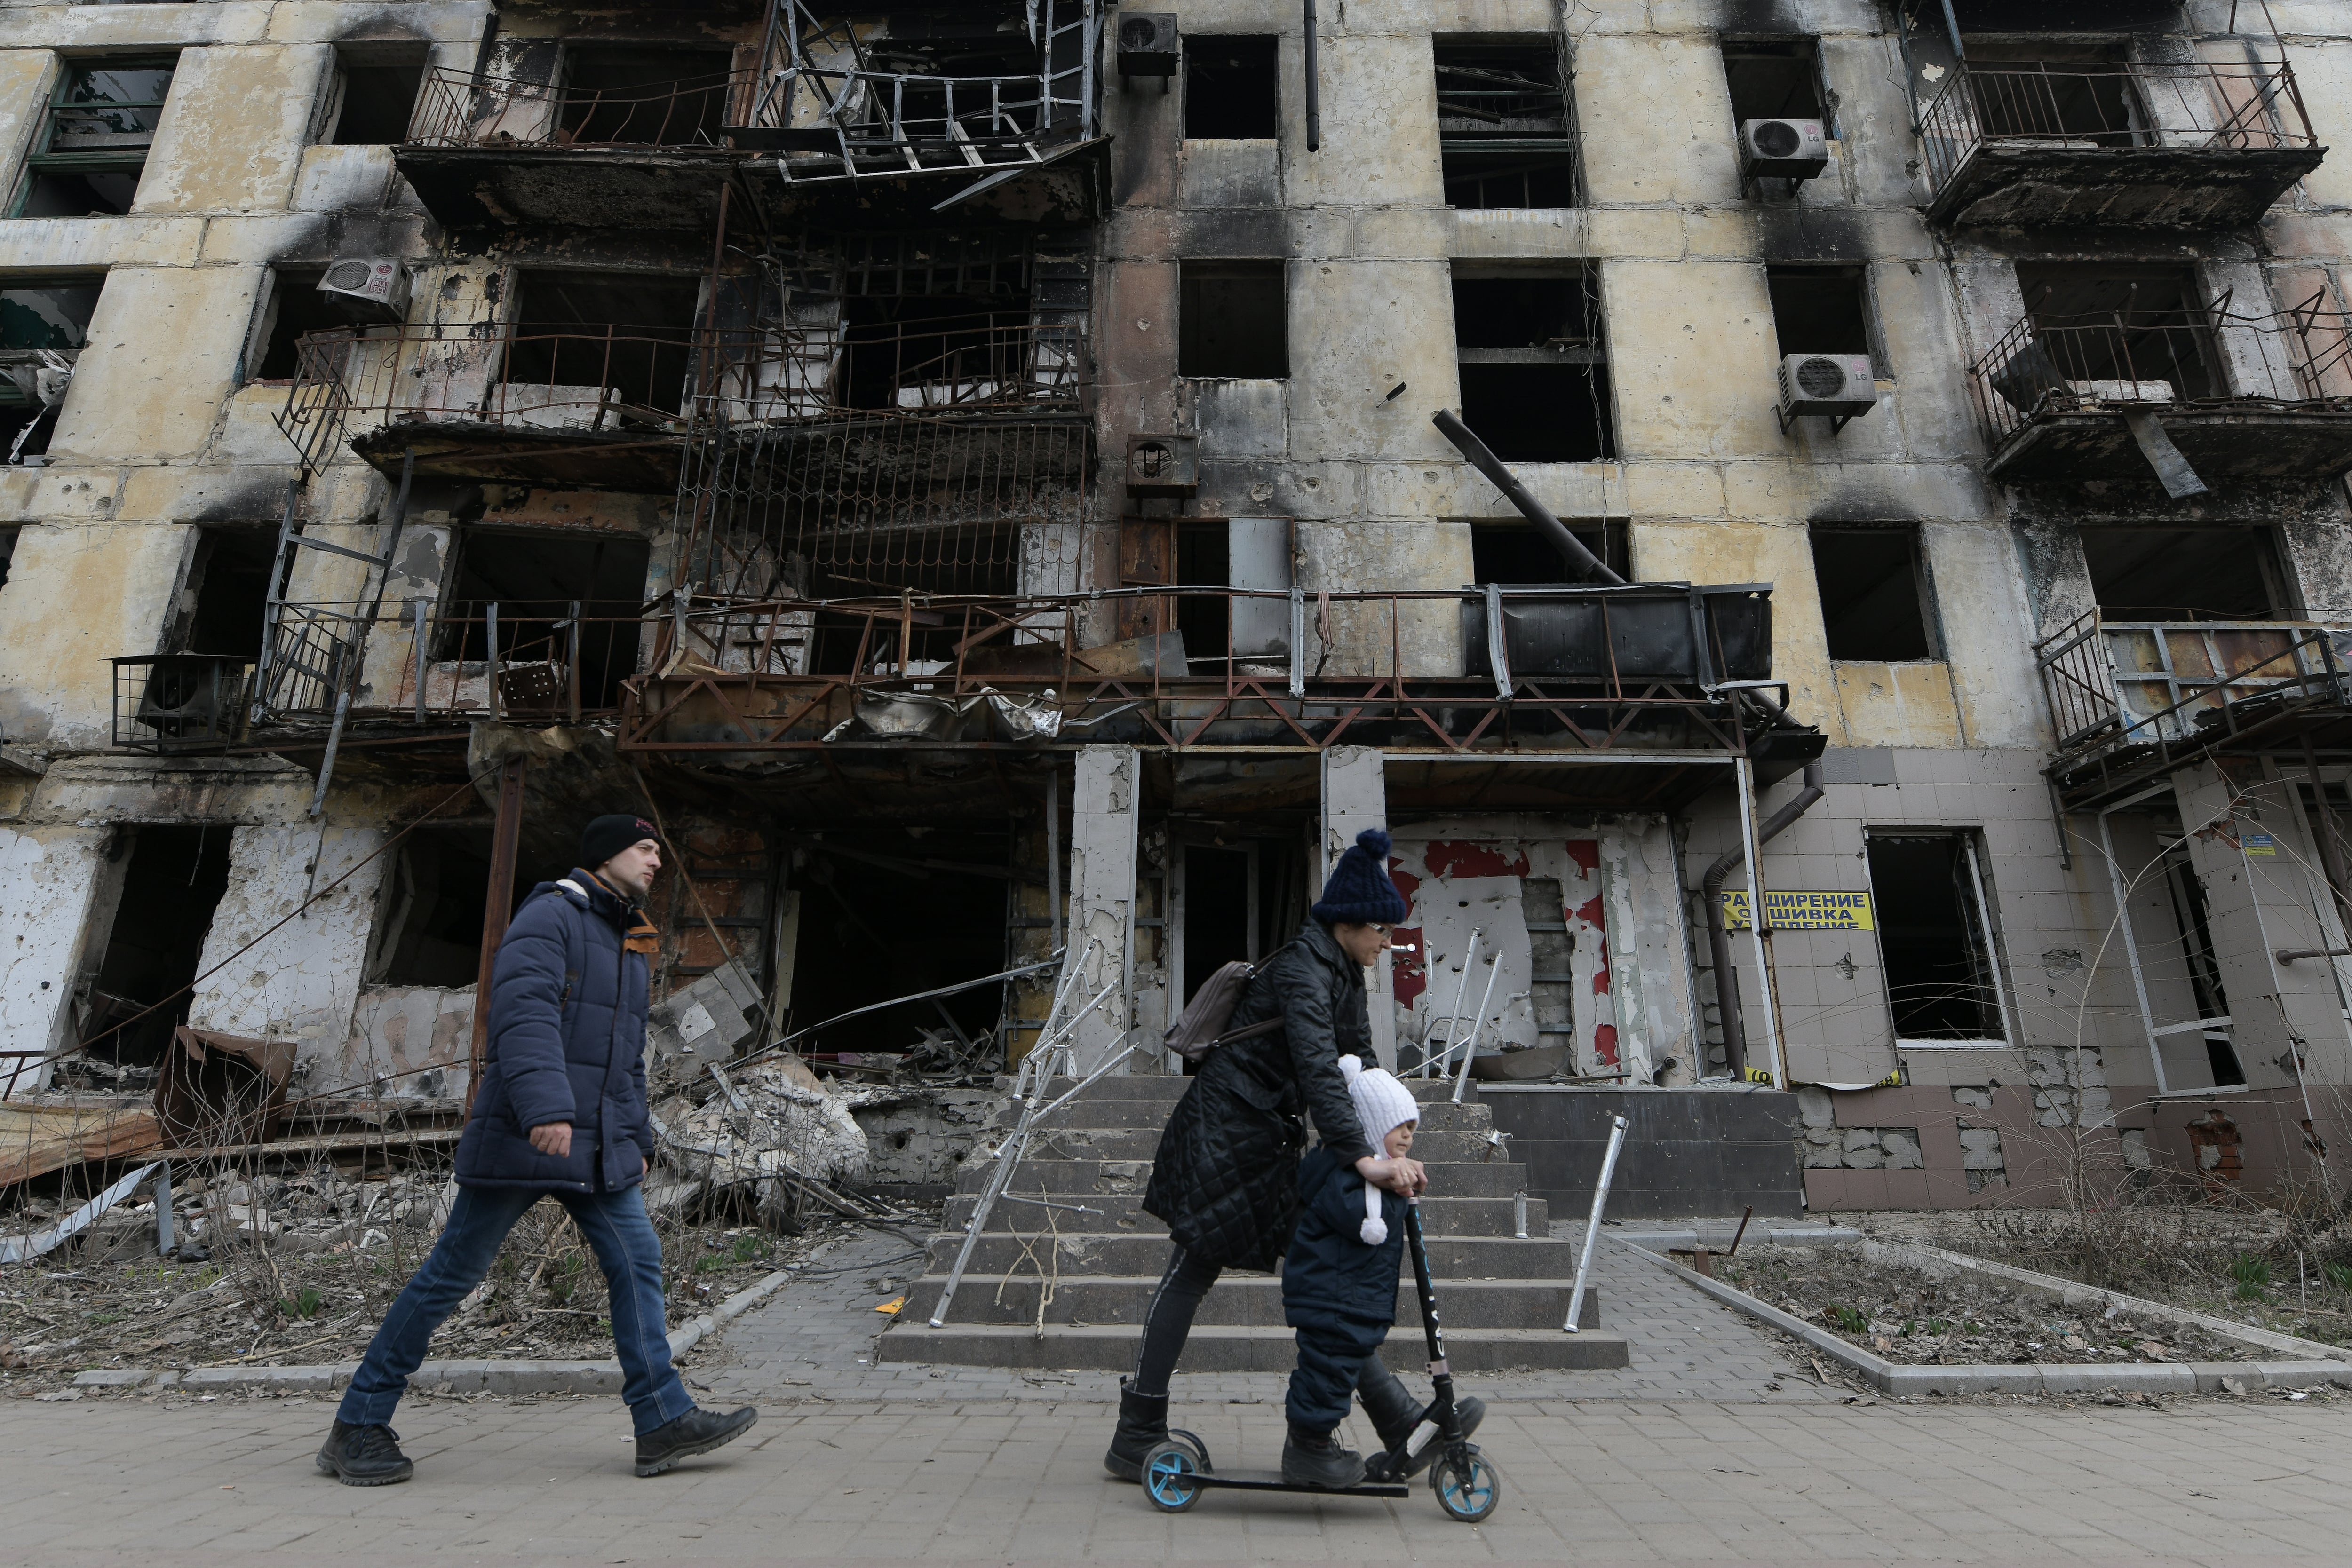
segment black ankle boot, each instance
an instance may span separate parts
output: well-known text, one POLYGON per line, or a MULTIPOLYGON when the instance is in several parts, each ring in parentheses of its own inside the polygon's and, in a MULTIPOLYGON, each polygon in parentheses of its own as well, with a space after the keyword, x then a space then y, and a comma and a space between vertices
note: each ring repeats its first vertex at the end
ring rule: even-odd
POLYGON ((1152 1449, 1166 1440, 1169 1396, 1139 1394, 1121 1379, 1120 1413, 1113 1438, 1104 1457, 1104 1468, 1114 1478, 1129 1481, 1140 1480, 1143 1462, 1152 1449))
MULTIPOLYGON (((1386 1450, 1394 1453, 1423 1420, 1430 1407, 1415 1401, 1400 1380, 1375 1357, 1368 1359, 1358 1385, 1358 1395, 1386 1450)), ((1468 1437, 1482 1422, 1486 1408, 1481 1399, 1470 1397, 1456 1399, 1455 1412, 1464 1437, 1468 1437)), ((1438 1445, 1433 1438, 1405 1464, 1402 1475, 1407 1478, 1421 1473, 1435 1457, 1438 1445)))
POLYGON ((1366 1469, 1361 1456, 1339 1445, 1333 1433, 1317 1433, 1291 1425, 1282 1454, 1281 1471, 1284 1480, 1290 1485, 1335 1490, 1354 1486, 1363 1479, 1366 1469))

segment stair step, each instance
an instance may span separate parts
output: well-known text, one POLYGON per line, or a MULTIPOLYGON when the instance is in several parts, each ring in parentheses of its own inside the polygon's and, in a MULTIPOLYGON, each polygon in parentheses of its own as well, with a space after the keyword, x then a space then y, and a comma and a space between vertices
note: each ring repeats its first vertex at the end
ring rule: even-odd
MULTIPOLYGON (((1065 1125, 1058 1116, 1034 1133, 1026 1163, 1040 1158, 1060 1158, 1149 1161, 1155 1156, 1161 1135, 1160 1127, 1079 1127, 1065 1125)), ((1509 1144, 1491 1145, 1483 1132, 1464 1130, 1418 1133, 1411 1155, 1425 1162, 1502 1163, 1508 1158, 1509 1144)))
MULTIPOLYGON (((1150 1181, 1153 1164, 1149 1160, 1058 1159, 1024 1157, 1011 1178, 1015 1193, 1089 1194, 1139 1197, 1150 1181)), ((1525 1167, 1515 1162, 1441 1162, 1427 1164, 1430 1194, 1456 1197, 1509 1197, 1526 1187, 1525 1167)), ((989 1165, 968 1161, 958 1183, 960 1194, 976 1194, 989 1178, 989 1165)))
MULTIPOLYGON (((1040 1198, 1072 1207, 1046 1209, 1034 1202, 999 1201, 988 1218, 985 1230, 1028 1233, 1107 1231, 1165 1235, 1165 1225, 1139 1209, 1140 1196, 1056 1191, 1049 1185, 1041 1192, 1025 1173, 1013 1180, 1012 1197, 1040 1198)), ((1421 1200, 1425 1235, 1431 1238, 1462 1236, 1512 1236, 1515 1223, 1515 1199, 1510 1197, 1425 1197, 1421 1200)), ((960 1193, 949 1200, 944 1225, 952 1231, 967 1224, 977 1202, 976 1194, 960 1193)), ((1527 1225, 1531 1237, 1548 1232, 1549 1218, 1547 1201, 1531 1197, 1526 1201, 1527 1225)))
MULTIPOLYGON (((1158 1129, 1165 1124, 1174 1100, 1129 1098, 1079 1099, 1055 1112, 1042 1125, 1078 1127, 1129 1127, 1158 1129)), ((1471 1131, 1482 1133, 1492 1127, 1492 1109, 1483 1104, 1452 1104, 1442 1102, 1422 1104, 1421 1131, 1471 1131)))
MULTIPOLYGON (((1573 1281, 1565 1280, 1441 1281, 1436 1287, 1442 1318, 1449 1338, 1458 1330, 1558 1328, 1565 1318, 1573 1281)), ((1047 1325, 1140 1327, 1158 1283, 1156 1275, 1060 1277, 1044 1311, 1047 1325)), ((950 1314, 952 1323, 1035 1324, 1042 1281, 1031 1272, 1014 1276, 967 1274, 961 1282, 950 1314)), ((1195 1326, 1284 1327, 1280 1281, 1271 1275, 1238 1274, 1223 1278, 1200 1303, 1195 1326)), ((901 1318, 927 1323, 940 1297, 945 1277, 934 1275, 917 1281, 908 1290, 901 1318)), ((1400 1280, 1394 1314, 1400 1326, 1418 1323, 1417 1288, 1411 1280, 1400 1280)), ((1598 1293, 1589 1289, 1580 1316, 1585 1328, 1601 1326, 1598 1293)))
MULTIPOLYGON (((1057 1239, 1034 1239, 992 1230, 982 1233, 969 1266, 971 1271, 993 1274, 1033 1271, 1049 1246, 1058 1250, 1060 1277, 1148 1276, 1155 1280, 1167 1265, 1171 1244, 1166 1235, 1127 1232, 1065 1232, 1057 1239)), ((1576 1244, 1539 1235, 1522 1240, 1507 1235, 1426 1238, 1432 1270, 1442 1290, 1447 1281, 1553 1279, 1572 1276, 1578 1260, 1576 1244)), ((962 1232, 940 1232, 929 1239, 926 1272, 941 1275, 950 1267, 963 1241, 962 1232)), ((1270 1279, 1274 1276, 1232 1273, 1227 1279, 1270 1279)))
MULTIPOLYGON (((902 1315, 877 1342, 877 1363, 1123 1372, 1133 1368, 1139 1341, 1139 1332, 1131 1327, 1047 1325, 1043 1334, 1025 1324, 956 1324, 933 1331, 909 1313, 902 1315)), ((1547 1329, 1446 1329, 1447 1361, 1457 1374, 1517 1369, 1620 1369, 1631 1364, 1624 1338, 1601 1330, 1568 1334, 1556 1325, 1547 1329)), ((1178 1369, 1187 1373, 1284 1373, 1295 1367, 1297 1351, 1291 1329, 1201 1325, 1190 1335, 1178 1369)), ((1426 1353, 1416 1317, 1400 1321, 1382 1347, 1382 1359, 1399 1374, 1420 1375, 1426 1370, 1426 1353)))

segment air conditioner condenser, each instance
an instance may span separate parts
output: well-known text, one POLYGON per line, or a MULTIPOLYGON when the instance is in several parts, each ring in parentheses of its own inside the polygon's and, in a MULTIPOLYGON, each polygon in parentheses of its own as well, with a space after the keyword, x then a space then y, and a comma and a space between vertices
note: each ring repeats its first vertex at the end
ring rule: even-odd
POLYGON ((1779 374, 1779 413, 1783 421, 1803 414, 1825 414, 1844 420, 1868 413, 1876 406, 1875 372, 1869 355, 1838 354, 1790 354, 1781 357, 1779 374))
POLYGON ((1828 162, 1827 140, 1822 120, 1749 118, 1739 122, 1739 141, 1743 170, 1748 175, 1808 180, 1824 172, 1828 162))

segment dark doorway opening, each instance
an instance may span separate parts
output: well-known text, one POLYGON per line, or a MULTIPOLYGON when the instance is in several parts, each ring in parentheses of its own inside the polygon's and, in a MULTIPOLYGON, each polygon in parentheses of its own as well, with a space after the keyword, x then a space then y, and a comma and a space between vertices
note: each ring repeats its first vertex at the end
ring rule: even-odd
MULTIPOLYGON (((1176 531, 1176 581, 1181 586, 1230 587, 1230 541, 1225 523, 1180 524, 1176 531)), ((1176 599, 1176 625, 1183 639, 1188 662, 1198 664, 1204 661, 1222 662, 1227 657, 1231 621, 1229 601, 1222 595, 1190 595, 1176 599)))
MULTIPOLYGON (((862 836, 833 852, 832 842, 808 844, 795 877, 802 894, 788 1028, 800 1029, 868 1005, 997 972, 1006 967, 1007 883, 1001 872, 1010 852, 1009 835, 1002 829, 960 830, 952 845, 929 840, 920 846, 902 834, 862 836), (977 868, 972 874, 915 864, 918 860, 967 862, 977 868)), ((996 1030, 1003 1006, 1003 988, 990 985, 950 997, 890 1008, 828 1029, 805 1046, 810 1051, 904 1051, 918 1044, 921 1030, 947 1030, 944 1014, 974 1042, 996 1030)))
POLYGON ((338 50, 337 89, 339 97, 331 142, 337 145, 384 145, 406 142, 427 60, 423 48, 404 47, 384 54, 360 45, 338 50))
POLYGON ((2004 1032, 1990 926, 1971 833, 1883 834, 1873 831, 1865 840, 1880 951, 1896 1040, 2003 1040, 2004 1032))
POLYGON ((512 341, 507 354, 504 379, 509 384, 598 390, 621 413, 675 419, 683 410, 700 296, 699 279, 650 275, 532 270, 520 277, 520 308, 512 341))
MULTIPOLYGON (((2225 1019, 2231 1015, 2210 926, 2208 904, 2202 883, 2183 851, 2177 846, 2163 858, 2163 875, 2180 938, 2181 956, 2200 1019, 2225 1019)), ((2244 1071, 2227 1031, 2218 1029, 2203 1034, 2208 1066, 2214 1085, 2244 1084, 2244 1071)))
POLYGON ((169 640, 171 652, 230 655, 254 660, 259 655, 275 545, 274 538, 263 528, 207 528, 201 531, 189 569, 183 597, 184 619, 169 640))
POLYGON ((843 301, 845 364, 835 398, 842 406, 866 409, 954 407, 1004 400, 1024 380, 1031 319, 1026 295, 975 297, 879 293, 850 297, 843 301))
POLYGON ((82 1004, 78 1026, 90 1059, 115 1066, 152 1067, 159 1062, 177 1026, 186 1021, 192 1003, 184 989, 194 980, 215 911, 226 888, 234 829, 227 825, 173 826, 145 824, 119 827, 111 856, 129 857, 100 960, 82 1004))
POLYGON ((303 337, 315 332, 350 329, 353 324, 336 298, 319 289, 323 269, 279 269, 273 272, 263 320, 257 334, 259 350, 254 356, 249 378, 261 381, 292 381, 300 370, 299 345, 303 337))
POLYGON ((1463 420, 1499 457, 1507 461, 1569 462, 1604 460, 1614 455, 1605 337, 1597 281, 1582 270, 1567 277, 1455 277, 1453 287, 1463 420))
POLYGON ((1224 963, 1249 960, 1254 947, 1252 923, 1254 855, 1249 849, 1191 844, 1185 846, 1183 998, 1190 999, 1224 963))
POLYGON ((1829 656, 1834 661, 1885 663, 1932 660, 1940 657, 1929 605, 1927 581, 1916 529, 1906 526, 1849 528, 1817 526, 1811 529, 1811 545, 1829 656))
MULTIPOLYGON (((646 539, 626 533, 595 537, 474 528, 459 534, 453 596, 444 611, 443 658, 473 662, 488 658, 489 605, 498 605, 498 655, 501 670, 508 672, 501 700, 520 709, 530 706, 512 674, 516 666, 539 666, 559 691, 567 690, 575 642, 581 704, 584 709, 617 706, 619 681, 636 672, 640 614, 650 549, 646 539)), ((559 695, 546 698, 545 707, 569 706, 559 695)))
POLYGON ((1283 379, 1290 374, 1287 354, 1285 263, 1279 260, 1185 263, 1181 267, 1179 332, 1179 374, 1185 377, 1283 379))
POLYGON ((2035 350, 2048 358, 2041 371, 2068 382, 2168 383, 2174 398, 2187 400, 2214 395, 2215 379, 2208 367, 2218 362, 2203 294, 2191 269, 2171 267, 2019 263, 2017 272, 2026 308, 2036 330, 2035 350))
POLYGON ((2080 530, 2085 563, 2097 605, 2107 619, 2119 622, 2261 621, 2284 618, 2292 602, 2271 528, 2257 526, 2235 528, 2086 528, 2080 530))
POLYGON ((1279 136, 1280 103, 1277 38, 1270 36, 1192 35, 1184 38, 1184 135, 1186 139, 1274 139, 1279 136))
MULTIPOLYGON (((483 925, 490 886, 493 828, 485 824, 428 825, 409 833, 386 877, 367 969, 369 982, 389 986, 461 988, 476 983, 483 925)), ((517 902, 541 883, 560 878, 572 870, 568 860, 534 859, 528 835, 521 841, 509 900, 517 902)))

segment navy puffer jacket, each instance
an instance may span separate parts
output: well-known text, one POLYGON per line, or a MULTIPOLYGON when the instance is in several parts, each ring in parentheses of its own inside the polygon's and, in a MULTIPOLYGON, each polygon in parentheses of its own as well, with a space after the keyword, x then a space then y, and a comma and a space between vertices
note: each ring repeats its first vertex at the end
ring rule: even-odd
POLYGON ((1364 1323, 1393 1322, 1404 1249, 1404 1200, 1386 1189, 1379 1192, 1387 1239, 1376 1245, 1361 1239, 1361 1227, 1367 1217, 1362 1176, 1331 1150, 1318 1147, 1301 1162, 1297 1182, 1304 1209, 1283 1268, 1283 1292, 1286 1322, 1293 1327, 1315 1327, 1332 1315, 1364 1323))
POLYGON ((650 977, 646 956, 625 949, 625 933, 635 918, 632 907, 583 871, 562 881, 537 885, 516 915, 496 956, 490 989, 487 1067, 459 1145, 455 1177, 462 1186, 614 1191, 638 1183, 653 1149, 643 1055, 650 977), (530 1128, 561 1121, 573 1127, 569 1156, 543 1155, 528 1142, 530 1128))

